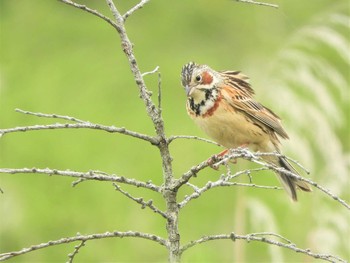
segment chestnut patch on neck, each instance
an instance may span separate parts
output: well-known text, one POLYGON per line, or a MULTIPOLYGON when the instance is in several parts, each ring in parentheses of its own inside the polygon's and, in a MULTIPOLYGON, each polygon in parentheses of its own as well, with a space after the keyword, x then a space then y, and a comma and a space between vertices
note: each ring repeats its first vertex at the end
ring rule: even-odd
POLYGON ((204 113, 202 117, 205 117, 203 118, 207 117, 212 116, 216 110, 219 106, 222 98, 220 94, 219 97, 215 100, 215 104, 208 110, 206 110, 208 111, 204 113))
POLYGON ((202 84, 211 84, 213 80, 213 76, 209 73, 205 71, 205 72, 202 73, 202 84))

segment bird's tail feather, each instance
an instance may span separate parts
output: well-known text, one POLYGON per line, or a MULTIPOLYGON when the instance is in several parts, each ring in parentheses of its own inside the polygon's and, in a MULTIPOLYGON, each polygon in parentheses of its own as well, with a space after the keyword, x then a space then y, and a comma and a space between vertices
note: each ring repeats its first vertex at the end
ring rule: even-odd
MULTIPOLYGON (((284 188, 293 201, 297 201, 297 196, 296 189, 298 188, 304 191, 309 192, 313 190, 310 187, 306 182, 298 180, 287 175, 283 173, 278 173, 278 176, 284 188)), ((280 166, 289 171, 297 175, 299 175, 299 174, 295 169, 285 158, 281 157, 280 156, 278 161, 280 166)))

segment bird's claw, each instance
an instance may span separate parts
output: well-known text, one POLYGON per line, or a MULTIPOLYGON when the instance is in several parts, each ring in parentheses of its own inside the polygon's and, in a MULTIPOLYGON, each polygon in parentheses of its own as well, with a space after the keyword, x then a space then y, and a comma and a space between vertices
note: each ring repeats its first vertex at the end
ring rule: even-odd
POLYGON ((220 156, 216 154, 214 155, 209 158, 208 158, 207 162, 208 166, 215 170, 218 170, 219 166, 215 164, 220 160, 220 156))
MULTIPOLYGON (((222 161, 225 156, 229 153, 229 150, 227 149, 217 154, 216 154, 210 157, 207 161, 208 166, 215 170, 218 170, 220 165, 225 163, 223 162, 219 162, 222 161)), ((237 159, 235 158, 230 158, 229 161, 234 164, 236 164, 237 163, 237 159)), ((226 164, 226 161, 225 162, 226 164)))

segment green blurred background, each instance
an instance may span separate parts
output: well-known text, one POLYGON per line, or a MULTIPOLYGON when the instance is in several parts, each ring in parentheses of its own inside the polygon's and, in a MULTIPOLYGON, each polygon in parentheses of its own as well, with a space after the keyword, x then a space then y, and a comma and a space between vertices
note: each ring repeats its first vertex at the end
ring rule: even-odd
MULTIPOLYGON (((179 81, 181 66, 191 60, 207 64, 216 69, 238 69, 250 76, 258 100, 279 113, 292 140, 284 142, 284 152, 298 160, 311 171, 310 178, 346 200, 350 200, 349 187, 350 144, 349 139, 349 63, 349 1, 319 0, 274 1, 280 9, 250 5, 227 0, 181 0, 175 1, 151 0, 150 3, 127 20, 127 31, 133 44, 138 63, 143 72, 150 71, 159 65, 162 77, 163 111, 167 135, 195 135, 206 137, 189 119, 184 106, 186 98, 179 81)), ((122 127, 148 134, 154 134, 125 57, 121 50, 119 38, 113 28, 94 16, 56 1, 40 0, 0 0, 0 128, 52 123, 56 120, 48 120, 16 113, 15 108, 38 112, 67 115, 97 123, 122 127)), ((0 174, 0 186, 4 193, 0 197, 0 252, 6 252, 63 237, 117 230, 122 231, 132 230, 153 233, 166 237, 164 219, 147 209, 141 210, 140 206, 116 192, 110 183, 98 182, 85 182, 72 189, 72 179, 53 176, 22 174, 12 175, 0 174)), ((183 209, 180 215, 180 228, 182 245, 203 235, 226 233, 276 232, 288 238, 303 248, 309 248, 318 253, 330 253, 349 260, 349 212, 342 206, 316 189, 313 193, 299 193, 299 203, 291 203, 284 191, 277 191, 242 188, 223 188, 209 191, 183 209)), ((147 143, 126 136, 91 130, 49 130, 5 135, 0 140, 0 167, 20 168, 27 167, 66 169, 81 171, 100 170, 158 184, 162 183, 161 165, 158 150, 147 143)), ((317 260, 288 250, 257 243, 214 241, 197 246, 184 253, 182 262, 312 262, 317 260)), ((75 258, 77 262, 164 262, 167 258, 166 248, 145 240, 115 238, 88 242, 75 258)), ((171 146, 175 176, 179 177, 192 166, 220 151, 218 147, 197 141, 177 140, 171 146)), ((9 262, 66 262, 68 253, 74 251, 74 243, 41 250, 15 258, 9 262)), ((132 194, 153 200, 161 208, 165 208, 161 197, 143 190, 122 186, 132 194)), ((218 178, 223 171, 207 170, 191 182, 199 186, 218 178)), ((254 183, 273 185, 279 184, 271 171, 254 175, 254 183)), ((79 1, 84 4, 112 17, 104 1, 79 1)), ((121 12, 125 12, 139 1, 114 1, 121 12)), ((157 75, 145 76, 149 89, 157 92, 157 75)), ((233 171, 254 167, 251 163, 241 161, 231 167, 233 171)), ((180 193, 179 200, 189 191, 185 189, 180 193)), ((248 178, 241 178, 240 182, 248 182, 248 178)))

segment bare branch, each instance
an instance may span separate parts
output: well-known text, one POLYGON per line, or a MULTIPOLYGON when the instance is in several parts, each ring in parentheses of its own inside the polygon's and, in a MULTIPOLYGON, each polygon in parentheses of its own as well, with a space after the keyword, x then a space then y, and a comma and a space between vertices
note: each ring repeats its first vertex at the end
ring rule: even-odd
POLYGON ((84 5, 78 4, 69 0, 58 0, 64 3, 72 6, 79 9, 83 10, 96 16, 104 20, 115 28, 117 28, 117 26, 111 19, 107 17, 95 10, 91 9, 84 5))
POLYGON ((183 201, 182 201, 178 204, 179 208, 182 208, 190 202, 191 200, 196 199, 199 197, 205 192, 211 189, 218 187, 229 187, 233 186, 244 187, 250 187, 263 189, 274 190, 282 190, 282 188, 277 186, 268 186, 252 184, 233 182, 217 181, 213 183, 209 181, 204 187, 200 188, 196 191, 190 195, 186 196, 183 201))
POLYGON ((198 172, 199 172, 207 167, 209 167, 208 161, 204 161, 199 164, 195 166, 191 167, 191 169, 187 172, 183 174, 180 178, 176 180, 175 184, 174 189, 178 189, 179 188, 183 185, 187 183, 191 178, 196 176, 198 172))
MULTIPOLYGON (((151 99, 150 93, 147 88, 136 60, 133 50, 133 45, 129 39, 124 25, 124 20, 122 16, 116 7, 112 0, 106 0, 109 7, 115 19, 117 27, 117 30, 121 39, 122 45, 123 50, 129 62, 130 68, 133 74, 136 83, 139 89, 141 98, 144 102, 146 107, 147 114, 151 119, 154 125, 157 135, 165 141, 164 124, 163 120, 161 117, 160 113, 151 99)), ((165 158, 170 158, 170 154, 166 146, 164 149, 159 149, 164 152, 161 156, 165 155, 165 158)))
POLYGON ((153 71, 147 72, 142 73, 142 77, 144 77, 144 76, 156 73, 158 73, 158 107, 157 107, 159 115, 161 116, 162 109, 161 108, 161 101, 162 97, 161 90, 161 74, 159 70, 159 66, 157 66, 153 71))
POLYGON ((251 174, 254 173, 266 170, 270 170, 266 167, 262 167, 251 169, 242 170, 237 172, 233 174, 232 174, 230 169, 227 164, 227 171, 226 175, 223 175, 222 178, 223 181, 229 181, 238 177, 242 175, 248 175, 250 183, 252 183, 252 181, 251 174))
POLYGON ((127 57, 129 61, 130 67, 137 85, 140 91, 140 95, 146 106, 146 110, 149 116, 152 120, 156 129, 158 135, 164 138, 164 127, 163 120, 159 118, 159 114, 157 111, 155 106, 152 101, 144 81, 140 70, 138 67, 133 51, 133 46, 126 33, 124 25, 124 20, 134 12, 144 6, 149 0, 143 0, 137 5, 128 11, 123 17, 118 10, 112 0, 106 0, 107 3, 115 19, 115 22, 95 10, 89 8, 84 5, 77 4, 69 0, 59 0, 62 2, 88 12, 101 18, 113 26, 117 31, 121 39, 122 45, 123 50, 127 57))
POLYGON ((237 0, 235 1, 245 3, 259 5, 264 6, 276 8, 279 8, 279 6, 275 4, 272 4, 263 2, 259 2, 251 0, 237 0))
POLYGON ((41 249, 48 247, 64 244, 66 244, 78 241, 87 242, 85 241, 115 237, 124 238, 130 237, 147 239, 155 242, 163 246, 167 246, 167 241, 162 238, 158 236, 151 234, 133 231, 129 231, 125 232, 113 231, 115 232, 107 232, 98 234, 84 235, 79 235, 72 237, 57 239, 59 240, 50 241, 36 245, 31 246, 20 250, 0 254, 0 261, 4 260, 28 253, 36 250, 41 249))
MULTIPOLYGON (((284 158, 296 165, 308 174, 310 174, 310 171, 307 169, 301 164, 296 160, 289 157, 283 154, 276 152, 258 152, 253 154, 255 157, 270 156, 274 156, 284 158)), ((240 147, 239 149, 241 149, 240 147)))
POLYGON ((127 197, 132 200, 139 204, 140 204, 143 206, 140 208, 144 209, 145 207, 149 207, 150 209, 156 213, 160 214, 163 218, 167 219, 168 218, 166 214, 155 206, 154 207, 153 202, 154 201, 150 200, 146 202, 145 202, 142 197, 138 198, 136 198, 132 196, 127 192, 123 190, 115 183, 113 183, 114 186, 116 190, 120 192, 127 197))
POLYGON ((71 177, 78 178, 86 180, 92 180, 101 181, 114 182, 126 184, 144 188, 157 192, 161 192, 160 187, 157 186, 149 182, 144 182, 133 179, 130 179, 123 176, 110 175, 98 173, 94 171, 85 172, 87 173, 67 170, 60 170, 45 168, 46 169, 30 168, 17 168, 19 169, 11 168, 0 168, 0 173, 15 174, 21 173, 44 174, 52 176, 53 175, 71 177))
POLYGON ((159 66, 157 66, 154 70, 147 72, 142 73, 141 76, 143 77, 147 75, 153 74, 159 71, 159 66))
POLYGON ((161 78, 161 73, 162 72, 158 71, 158 111, 161 116, 162 112, 162 96, 161 81, 162 81, 161 78))
POLYGON ((181 135, 173 135, 175 136, 171 136, 168 138, 168 142, 170 143, 175 140, 178 139, 192 139, 202 141, 219 146, 221 146, 221 145, 213 141, 203 138, 197 136, 181 135))
POLYGON ((21 113, 28 115, 32 115, 38 117, 48 118, 61 119, 68 120, 73 122, 84 123, 89 123, 91 122, 81 120, 74 117, 66 116, 55 114, 48 114, 36 112, 27 111, 20 109, 16 108, 15 111, 21 113))
POLYGON ((123 15, 123 19, 124 21, 131 15, 136 11, 142 8, 145 4, 149 2, 149 0, 142 0, 141 2, 136 5, 128 11, 123 15))
POLYGON ((230 153, 226 155, 216 163, 212 166, 217 167, 219 165, 227 163, 231 159, 242 158, 258 164, 276 172, 282 173, 298 180, 303 181, 315 187, 320 190, 327 195, 331 197, 349 210, 350 210, 350 205, 345 201, 337 196, 327 189, 321 186, 317 183, 309 179, 307 179, 291 172, 283 168, 267 163, 258 157, 268 154, 269 155, 274 155, 281 158, 281 155, 277 153, 252 153, 247 149, 239 148, 236 149, 230 149, 230 153))
MULTIPOLYGON (((271 164, 264 162, 266 161, 261 160, 260 156, 271 155, 285 158, 285 156, 278 153, 251 153, 248 149, 240 148, 235 149, 230 149, 229 154, 224 155, 223 157, 213 156, 212 159, 215 163, 210 166, 214 168, 218 169, 220 165, 226 165, 229 161, 233 159, 242 158, 258 164, 267 169, 277 172, 283 173, 288 176, 292 177, 298 180, 306 182, 311 185, 317 188, 345 207, 350 211, 350 205, 345 201, 329 191, 329 190, 321 186, 317 183, 309 179, 307 179, 284 169, 271 164)), ((176 189, 187 183, 192 177, 197 175, 201 171, 209 166, 208 161, 204 161, 199 164, 195 166, 191 167, 189 171, 183 174, 181 178, 176 181, 176 189)), ((247 173, 247 171, 242 171, 233 175, 229 176, 227 180, 230 180, 237 176, 241 175, 243 173, 247 173)), ((299 163, 289 158, 289 160, 297 164, 302 168, 304 168, 299 163)), ((210 189, 211 187, 205 190, 205 191, 210 189)))
POLYGON ((253 235, 254 236, 269 236, 276 237, 282 240, 283 241, 284 241, 288 244, 294 245, 292 241, 278 234, 271 232, 259 232, 257 233, 249 234, 249 236, 253 235))
POLYGON ((75 246, 74 249, 74 251, 72 253, 68 254, 68 259, 67 263, 72 263, 74 259, 74 258, 78 253, 81 247, 82 249, 83 245, 84 247, 85 245, 86 240, 83 240, 80 244, 75 246))
MULTIPOLYGON (((136 132, 128 130, 123 127, 106 126, 104 125, 87 122, 83 122, 79 120, 79 123, 66 123, 62 124, 60 123, 44 125, 40 125, 26 126, 12 128, 4 129, 0 129, 0 137, 6 134, 10 133, 19 132, 23 132, 41 130, 65 129, 89 129, 100 130, 105 131, 111 133, 118 133, 126 135, 147 141, 154 145, 160 144, 157 138, 151 136, 136 132)), ((65 116, 55 115, 61 117, 55 117, 58 118, 65 116)))
POLYGON ((152 101, 144 81, 140 70, 137 64, 136 59, 133 53, 133 46, 126 33, 124 25, 124 20, 122 16, 116 7, 112 0, 106 0, 107 3, 116 21, 117 29, 122 42, 122 46, 123 50, 127 57, 129 61, 130 67, 134 76, 136 83, 139 88, 141 98, 142 98, 145 103, 147 112, 150 117, 154 121, 157 116, 157 112, 155 111, 155 107, 152 101))
POLYGON ((218 187, 230 187, 234 186, 245 187, 250 187, 263 189, 276 190, 280 190, 283 188, 275 186, 271 186, 257 185, 252 183, 248 183, 228 182, 228 181, 241 175, 253 172, 257 172, 262 170, 260 167, 256 169, 240 171, 238 172, 233 175, 224 176, 222 177, 218 180, 214 182, 208 181, 203 187, 199 188, 187 182, 186 185, 188 185, 194 189, 194 191, 192 194, 185 196, 184 200, 179 203, 178 205, 180 209, 187 205, 191 200, 196 199, 202 195, 202 194, 211 189, 218 187))
POLYGON ((189 248, 202 243, 214 240, 220 240, 225 239, 234 241, 239 240, 244 240, 248 242, 255 241, 277 246, 281 247, 300 253, 307 255, 316 259, 320 259, 331 262, 346 262, 346 261, 336 256, 328 254, 322 254, 313 252, 309 249, 305 249, 299 248, 289 240, 285 238, 280 235, 268 232, 262 233, 254 233, 246 235, 238 235, 234 233, 228 234, 224 234, 205 236, 197 240, 192 241, 185 245, 180 248, 181 253, 185 252, 189 248), (274 236, 282 239, 282 242, 271 239, 266 238, 265 236, 274 236))

